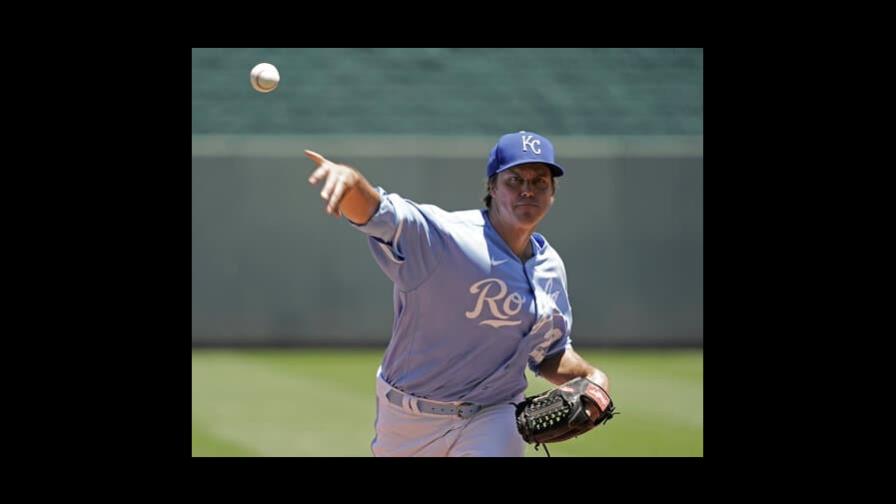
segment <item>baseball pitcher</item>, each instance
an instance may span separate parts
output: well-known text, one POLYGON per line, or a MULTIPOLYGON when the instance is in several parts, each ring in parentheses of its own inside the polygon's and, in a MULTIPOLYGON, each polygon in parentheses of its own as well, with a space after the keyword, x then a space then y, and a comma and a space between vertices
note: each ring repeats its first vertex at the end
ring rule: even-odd
POLYGON ((371 450, 375 456, 523 456, 525 442, 539 444, 563 441, 583 433, 612 418, 614 411, 607 375, 578 356, 571 344, 572 313, 567 294, 567 276, 562 259, 536 228, 554 204, 557 179, 565 170, 555 162, 554 149, 549 139, 527 130, 501 136, 486 162, 487 190, 484 209, 449 212, 431 204, 421 204, 370 184, 357 169, 330 161, 310 149, 304 152, 317 166, 308 179, 311 184, 323 183, 321 194, 328 213, 343 217, 366 236, 375 261, 393 283, 394 319, 391 338, 377 373, 377 413, 371 450), (525 367, 558 387, 538 396, 525 397, 525 367))

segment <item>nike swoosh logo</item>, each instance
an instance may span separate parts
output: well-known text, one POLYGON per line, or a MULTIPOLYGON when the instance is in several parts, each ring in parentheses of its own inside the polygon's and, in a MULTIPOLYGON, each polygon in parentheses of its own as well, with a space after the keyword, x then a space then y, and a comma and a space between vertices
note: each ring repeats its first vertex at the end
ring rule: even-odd
POLYGON ((494 267, 498 266, 508 261, 510 259, 502 259, 504 260, 500 260, 494 261, 496 260, 491 261, 491 265, 494 267))

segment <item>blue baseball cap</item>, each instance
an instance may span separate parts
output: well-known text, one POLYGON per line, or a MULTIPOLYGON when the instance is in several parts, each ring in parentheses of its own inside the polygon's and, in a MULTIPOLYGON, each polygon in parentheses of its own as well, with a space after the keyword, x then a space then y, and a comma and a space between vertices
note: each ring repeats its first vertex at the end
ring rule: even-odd
POLYGON ((490 177, 509 168, 526 163, 543 163, 549 166, 554 177, 561 177, 564 173, 564 169, 554 162, 554 148, 552 144, 547 138, 529 131, 521 131, 517 133, 504 134, 498 141, 490 153, 487 165, 487 176, 490 177))

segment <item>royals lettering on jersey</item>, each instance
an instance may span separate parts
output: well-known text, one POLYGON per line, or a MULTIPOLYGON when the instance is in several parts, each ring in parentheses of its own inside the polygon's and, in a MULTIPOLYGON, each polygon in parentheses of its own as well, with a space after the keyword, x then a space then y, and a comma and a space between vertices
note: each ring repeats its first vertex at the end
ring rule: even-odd
POLYGON ((533 234, 533 257, 524 263, 517 258, 490 224, 485 210, 448 212, 436 206, 419 204, 377 188, 383 198, 378 210, 367 224, 356 227, 369 236, 370 249, 378 265, 394 283, 392 336, 382 363, 382 375, 392 385, 422 397, 445 401, 498 402, 515 396, 526 388, 524 369, 528 365, 534 372, 544 358, 569 346, 572 317, 566 290, 566 277, 562 260, 541 235, 533 234))
POLYGON ((480 321, 479 324, 496 328, 520 324, 523 320, 507 320, 521 310, 523 303, 523 296, 517 292, 513 292, 507 295, 508 289, 506 283, 497 278, 487 278, 472 285, 469 290, 473 294, 479 293, 475 307, 472 311, 465 312, 465 316, 469 319, 475 319, 479 317, 484 306, 488 305, 488 311, 492 317, 497 317, 497 319, 488 319, 480 321), (492 290, 496 291, 493 296, 488 296, 492 290))

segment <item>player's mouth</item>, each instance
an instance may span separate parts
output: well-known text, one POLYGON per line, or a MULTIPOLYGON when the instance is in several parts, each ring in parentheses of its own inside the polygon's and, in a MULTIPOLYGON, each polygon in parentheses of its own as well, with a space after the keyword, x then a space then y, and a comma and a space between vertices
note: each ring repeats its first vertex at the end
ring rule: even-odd
POLYGON ((537 204, 532 202, 524 202, 516 204, 516 207, 527 206, 537 207, 541 206, 537 204))

